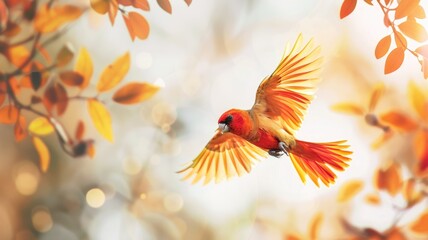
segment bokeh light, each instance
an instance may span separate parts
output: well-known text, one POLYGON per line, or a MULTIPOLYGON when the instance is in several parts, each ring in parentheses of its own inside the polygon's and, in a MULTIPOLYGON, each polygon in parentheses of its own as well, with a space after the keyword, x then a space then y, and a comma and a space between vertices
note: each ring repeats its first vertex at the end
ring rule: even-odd
POLYGON ((33 210, 32 217, 32 223, 34 228, 39 232, 45 232, 49 231, 52 227, 53 226, 53 222, 52 217, 48 209, 47 209, 43 207, 37 207, 33 210))
POLYGON ((90 189, 86 194, 86 200, 88 205, 93 208, 99 208, 104 205, 106 198, 105 194, 101 189, 97 188, 92 188, 94 189, 90 189))

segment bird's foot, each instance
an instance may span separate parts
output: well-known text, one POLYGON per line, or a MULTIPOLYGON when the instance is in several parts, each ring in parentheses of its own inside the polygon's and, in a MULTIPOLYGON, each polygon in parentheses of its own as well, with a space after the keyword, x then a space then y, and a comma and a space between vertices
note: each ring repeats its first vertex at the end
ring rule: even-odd
POLYGON ((278 146, 280 150, 288 156, 289 156, 288 150, 289 152, 289 147, 283 142, 279 142, 278 146))
POLYGON ((277 158, 279 158, 284 155, 284 152, 282 150, 278 149, 272 149, 268 151, 269 155, 273 156, 277 158))

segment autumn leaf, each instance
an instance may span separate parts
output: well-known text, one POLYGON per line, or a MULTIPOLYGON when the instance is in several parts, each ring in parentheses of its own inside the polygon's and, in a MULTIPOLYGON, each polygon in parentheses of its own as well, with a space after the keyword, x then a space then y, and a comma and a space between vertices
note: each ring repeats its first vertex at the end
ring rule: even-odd
POLYGON ((118 12, 118 5, 117 0, 111 0, 109 7, 108 13, 109 19, 112 25, 114 25, 115 20, 118 12))
POLYGON ((428 223, 427 225, 428 219, 428 210, 425 210, 416 220, 411 223, 410 224, 410 229, 414 232, 418 234, 428 234, 428 223))
POLYGON ((75 72, 80 73, 83 78, 83 81, 79 88, 83 89, 86 88, 89 83, 93 73, 93 64, 89 53, 86 48, 81 48, 78 55, 76 63, 74 68, 75 72))
POLYGON ((31 121, 31 122, 28 127, 28 130, 32 133, 38 135, 48 135, 54 132, 54 128, 47 118, 43 117, 38 117, 31 121))
POLYGON ((61 72, 59 75, 63 83, 69 86, 78 86, 82 85, 84 81, 83 77, 80 73, 73 71, 64 71, 66 72, 61 72))
POLYGON ((387 57, 385 64, 384 73, 387 74, 391 73, 397 70, 401 65, 404 59, 404 49, 400 47, 397 47, 391 51, 387 57))
POLYGON ((419 19, 423 19, 427 17, 426 16, 424 8, 421 6, 419 4, 409 16, 414 17, 419 19))
POLYGON ((364 0, 367 4, 372 5, 373 5, 372 1, 374 0, 364 0))
POLYGON ((379 205, 381 200, 380 199, 379 195, 375 193, 370 193, 365 196, 365 201, 370 204, 375 205, 379 205))
POLYGON ((40 169, 41 167, 42 172, 47 172, 48 169, 50 164, 50 154, 48 149, 44 142, 39 138, 37 137, 33 137, 32 140, 35 147, 38 153, 39 157, 40 169))
POLYGON ((103 137, 111 142, 113 142, 112 120, 110 114, 103 104, 97 100, 96 100, 90 99, 92 100, 88 100, 88 108, 90 116, 95 127, 98 131, 103 137))
POLYGON ((363 189, 364 184, 362 181, 358 180, 353 180, 349 181, 343 185, 341 187, 339 190, 337 201, 343 203, 348 201, 351 199, 358 193, 363 189))
POLYGON ((395 42, 398 48, 399 47, 400 47, 404 49, 407 48, 407 41, 405 37, 401 33, 397 31, 396 33, 395 31, 394 38, 395 42))
POLYGON ((165 11, 169 13, 170 15, 172 12, 172 8, 170 2, 170 0, 157 0, 158 5, 165 11))
POLYGON ((3 31, 4 29, 7 25, 8 19, 9 17, 8 12, 9 14, 8 8, 5 3, 4 0, 0 0, 0 31, 3 31))
POLYGON ((19 120, 15 123, 14 132, 15 139, 17 142, 21 141, 26 138, 27 134, 26 130, 25 132, 26 121, 24 117, 23 116, 19 116, 19 120))
POLYGON ((25 46, 21 45, 16 45, 18 46, 9 47, 7 50, 6 56, 11 63, 16 66, 19 67, 27 60, 30 55, 30 52, 25 46))
POLYGON ((18 119, 19 114, 19 110, 13 105, 6 105, 8 106, 1 107, 0 110, 0 123, 7 124, 15 124, 18 119))
POLYGON ((342 19, 344 18, 353 12, 356 6, 357 2, 357 0, 344 0, 341 6, 340 13, 340 19, 342 19))
POLYGON ((380 120, 388 125, 393 127, 401 131, 407 132, 410 131, 414 130, 418 126, 416 122, 409 117, 403 113, 396 111, 393 110, 383 114, 380 116, 380 120))
POLYGON ((428 130, 426 129, 421 129, 416 133, 414 141, 414 151, 418 160, 417 168, 417 172, 419 175, 423 175, 427 172, 428 168, 428 130))
POLYGON ((406 236, 402 233, 400 229, 396 227, 393 228, 388 232, 386 237, 385 240, 407 240, 406 236))
POLYGON ((428 122, 428 98, 419 88, 413 81, 410 81, 408 85, 408 93, 409 101, 415 110, 424 121, 428 122))
POLYGON ((145 11, 149 11, 150 9, 150 8, 149 4, 147 0, 119 0, 119 3, 124 6, 134 6, 132 7, 137 8, 145 11))
POLYGON ((129 12, 127 16, 123 15, 124 20, 132 40, 134 41, 136 37, 142 40, 146 39, 148 37, 150 29, 147 21, 143 16, 138 13, 134 12, 129 12))
POLYGON ((419 3, 419 1, 413 0, 401 0, 399 3, 395 12, 395 19, 400 19, 405 17, 409 15, 414 12, 417 7, 419 3))
POLYGON ((317 213, 313 218, 309 226, 308 233, 309 231, 309 239, 316 240, 314 239, 319 239, 319 236, 320 226, 323 220, 323 216, 322 213, 317 213))
POLYGON ((380 190, 386 190, 390 195, 395 196, 401 189, 402 184, 402 180, 400 171, 400 167, 396 163, 392 163, 389 167, 384 170, 380 169, 379 169, 375 175, 375 186, 380 190))
POLYGON ((87 148, 86 153, 90 158, 94 158, 95 154, 95 147, 93 143, 94 142, 88 142, 87 144, 87 148))
POLYGON ((421 46, 415 49, 415 53, 416 52, 421 55, 425 58, 428 58, 428 45, 424 45, 422 46, 421 46))
POLYGON ((39 10, 34 20, 34 26, 37 31, 43 33, 47 33, 55 31, 65 24, 79 18, 83 11, 82 9, 76 6, 68 5, 54 6, 49 9, 47 5, 43 5, 39 10))
POLYGON ((54 83, 46 89, 43 99, 43 103, 48 111, 51 112, 56 105, 57 113, 58 115, 62 115, 65 111, 68 105, 68 100, 67 93, 65 89, 62 85, 58 83, 54 83))
POLYGON ((79 120, 78 124, 75 131, 75 136, 76 140, 80 141, 81 140, 82 140, 84 134, 85 128, 84 122, 81 120, 79 120))
POLYGON ((331 107, 332 109, 333 110, 342 113, 354 115, 363 115, 365 112, 365 110, 357 104, 345 102, 346 103, 342 103, 336 104, 331 107))
POLYGON ((38 65, 32 64, 31 71, 30 75, 31 85, 34 91, 37 91, 40 87, 42 83, 42 75, 37 66, 38 65))
POLYGON ((375 49, 375 56, 377 59, 381 58, 386 55, 389 50, 391 43, 391 35, 387 35, 379 41, 375 49))
POLYGON ((156 86, 148 83, 141 83, 133 82, 135 83, 130 83, 117 90, 113 96, 113 100, 118 103, 125 104, 132 104, 139 103, 148 99, 154 95, 159 89, 160 88, 156 86))
POLYGON ((192 0, 184 0, 188 6, 190 6, 192 2, 192 0))
POLYGON ((371 96, 370 98, 369 105, 369 112, 372 112, 375 108, 380 98, 384 91, 385 86, 384 85, 383 83, 380 83, 375 86, 371 96))
POLYGON ((67 43, 66 45, 64 45, 58 53, 55 60, 56 64, 58 67, 62 67, 66 65, 73 59, 74 55, 74 53, 71 48, 67 43))
POLYGON ((428 34, 424 27, 415 21, 408 20, 398 25, 399 29, 407 36, 419 42, 423 42, 427 40, 428 38, 428 34))
POLYGON ((130 65, 130 56, 128 52, 116 59, 113 63, 106 67, 102 73, 97 85, 97 89, 99 92, 103 92, 107 91, 111 89, 121 82, 127 73, 129 69, 130 65))
POLYGON ((104 14, 108 12, 110 6, 110 0, 90 0, 90 4, 93 10, 100 14, 104 14))

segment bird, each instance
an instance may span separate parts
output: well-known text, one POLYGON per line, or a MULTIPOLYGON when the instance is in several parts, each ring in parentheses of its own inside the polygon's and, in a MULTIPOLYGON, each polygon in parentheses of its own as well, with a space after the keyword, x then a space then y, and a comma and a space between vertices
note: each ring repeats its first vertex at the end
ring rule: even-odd
POLYGON ((307 176, 318 188, 321 182, 327 187, 334 183, 337 177, 334 171, 344 171, 349 165, 351 152, 346 140, 317 143, 299 140, 295 138, 295 133, 300 127, 308 106, 313 99, 316 89, 315 85, 320 81, 320 74, 322 62, 321 47, 314 44, 312 38, 307 42, 303 41, 302 34, 299 34, 293 46, 288 45, 279 64, 272 74, 262 80, 257 90, 254 104, 250 110, 231 109, 223 113, 218 120, 218 127, 214 135, 197 157, 177 173, 184 174, 183 180, 193 179, 191 183, 195 184, 204 178, 204 184, 209 184, 213 179, 217 183, 225 179, 250 173, 252 166, 255 162, 270 156, 279 158, 285 155, 289 157, 302 182, 306 183, 307 176))

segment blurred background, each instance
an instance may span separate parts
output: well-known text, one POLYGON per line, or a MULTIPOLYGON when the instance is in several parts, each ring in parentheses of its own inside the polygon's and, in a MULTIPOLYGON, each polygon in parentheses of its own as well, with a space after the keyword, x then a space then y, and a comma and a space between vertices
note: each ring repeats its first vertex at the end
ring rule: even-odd
MULTIPOLYGON (((353 102, 366 107, 376 83, 384 83, 385 93, 376 108, 377 112, 400 108, 416 119, 407 97, 407 85, 411 79, 427 93, 427 85, 416 59, 409 57, 398 71, 384 76, 384 61, 373 57, 377 41, 390 32, 383 24, 381 11, 360 1, 354 13, 342 20, 338 17, 342 1, 292 0, 283 1, 227 0, 194 0, 190 6, 179 0, 171 2, 173 14, 168 14, 151 1, 151 10, 144 15, 150 24, 150 34, 147 40, 131 41, 125 24, 120 17, 112 27, 106 15, 101 15, 90 9, 76 21, 59 42, 70 42, 74 49, 87 48, 94 62, 94 80, 100 75, 102 69, 128 50, 131 57, 131 68, 124 81, 146 81, 162 88, 155 96, 140 104, 125 107, 110 101, 110 95, 101 96, 111 113, 115 140, 113 144, 101 139, 91 124, 87 125, 86 134, 95 139, 96 155, 92 160, 88 157, 72 158, 63 152, 55 136, 45 138, 51 153, 51 166, 45 174, 39 170, 37 155, 29 140, 15 144, 11 125, 0 125, 0 239, 245 239, 362 239, 389 234, 396 227, 411 239, 426 239, 426 235, 412 235, 406 226, 417 218, 427 207, 428 202, 425 198, 404 212, 399 209, 407 203, 401 195, 392 196, 374 184, 374 174, 391 161, 401 163, 400 178, 407 179, 415 176, 409 167, 415 160, 411 145, 413 133, 399 133, 375 151, 370 145, 382 134, 382 130, 368 126, 365 119, 341 114, 332 110, 331 106, 341 102, 353 102), (313 183, 302 184, 288 157, 276 158, 271 157, 256 164, 250 174, 219 183, 203 186, 182 181, 176 172, 196 157, 215 132, 218 117, 229 108, 249 109, 253 104, 256 90, 261 80, 275 69, 288 42, 293 43, 299 33, 321 46, 324 60, 321 83, 296 138, 316 142, 347 139, 353 152, 351 164, 345 172, 339 172, 336 185, 316 187, 313 183), (338 202, 339 191, 347 182, 357 180, 364 186, 350 201, 338 202), (367 195, 375 192, 376 201, 367 202, 367 195)), ((59 120, 66 126, 77 118, 90 122, 86 107, 74 106, 59 120)), ((70 1, 88 7, 89 1, 70 1)), ((93 80, 88 88, 96 88, 93 80)), ((421 23, 428 28, 427 20, 421 23)))

